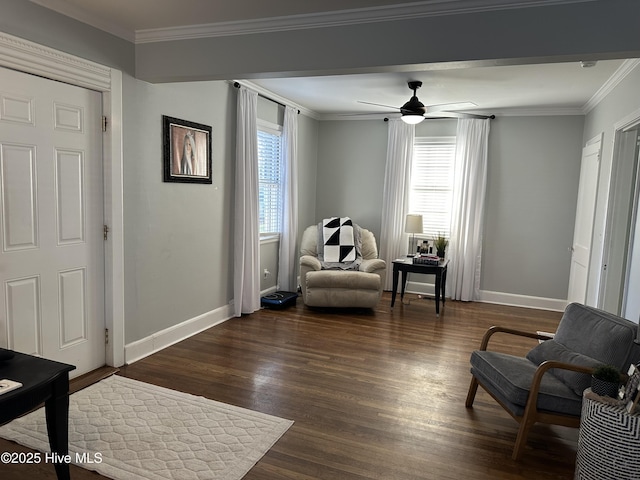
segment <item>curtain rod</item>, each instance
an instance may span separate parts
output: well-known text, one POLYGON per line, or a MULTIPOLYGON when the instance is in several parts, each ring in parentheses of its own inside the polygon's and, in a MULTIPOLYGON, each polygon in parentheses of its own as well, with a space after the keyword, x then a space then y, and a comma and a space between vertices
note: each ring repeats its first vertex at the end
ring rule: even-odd
MULTIPOLYGON (((267 96, 263 94, 258 92, 258 96, 266 99, 280 106, 284 107, 288 106, 267 96)), ((234 81, 233 86, 238 89, 242 86, 239 82, 235 82, 234 81)), ((298 108, 296 113, 300 114, 300 110, 298 108)))

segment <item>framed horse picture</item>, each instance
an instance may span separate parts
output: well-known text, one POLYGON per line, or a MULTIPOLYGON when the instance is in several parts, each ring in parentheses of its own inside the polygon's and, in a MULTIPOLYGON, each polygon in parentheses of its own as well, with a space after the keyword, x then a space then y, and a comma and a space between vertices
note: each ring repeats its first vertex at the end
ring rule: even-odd
POLYGON ((163 115, 163 154, 164 182, 197 183, 212 184, 212 179, 212 127, 197 123, 163 115))

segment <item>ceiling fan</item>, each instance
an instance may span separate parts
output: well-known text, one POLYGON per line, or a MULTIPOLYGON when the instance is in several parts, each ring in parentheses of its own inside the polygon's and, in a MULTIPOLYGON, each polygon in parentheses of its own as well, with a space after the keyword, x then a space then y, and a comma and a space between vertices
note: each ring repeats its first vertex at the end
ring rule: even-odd
MULTIPOLYGON (((453 110, 457 109, 473 107, 478 105, 471 102, 463 102, 433 105, 425 106, 417 97, 416 92, 422 85, 422 81, 408 81, 408 86, 413 92, 412 97, 403 105, 399 109, 402 116, 401 118, 405 123, 412 124, 418 124, 426 118, 434 119, 447 118, 477 118, 481 119, 496 118, 492 115, 490 116, 478 114, 459 112, 453 110)), ((359 101, 360 103, 390 108, 398 108, 391 106, 369 102, 359 101)))

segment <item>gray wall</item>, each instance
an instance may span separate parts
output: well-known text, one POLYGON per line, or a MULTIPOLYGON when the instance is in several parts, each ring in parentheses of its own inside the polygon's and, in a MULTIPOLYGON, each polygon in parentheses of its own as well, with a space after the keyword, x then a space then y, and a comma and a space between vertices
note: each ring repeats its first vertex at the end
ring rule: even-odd
MULTIPOLYGON (((580 163, 583 117, 577 116, 553 117, 503 117, 492 120, 489 148, 486 213, 481 290, 557 299, 566 299, 569 273, 568 249, 572 241, 580 163), (549 274, 549 265, 553 265, 553 275, 549 274)), ((387 124, 381 121, 364 121, 325 121, 320 123, 320 144, 318 150, 318 172, 316 220, 332 215, 349 215, 380 238, 382 202, 387 139, 387 124)), ((416 127, 416 136, 438 136, 455 135, 456 121, 424 121, 416 127)))
POLYGON ((135 70, 135 48, 133 44, 122 39, 25 0, 0 0, 0 31, 13 35, 114 68, 133 75, 135 70))
MULTIPOLYGON (((155 85, 125 77, 124 94, 130 100, 124 102, 125 198, 125 292, 126 344, 228 304, 233 297, 233 209, 236 107, 237 90, 228 82, 214 81, 155 85), (161 153, 161 115, 167 115, 209 125, 213 127, 213 185, 194 185, 162 182, 161 153)), ((317 153, 317 121, 299 115, 299 180, 300 206, 299 219, 302 230, 315 210, 315 176, 317 153)), ((278 242, 263 244, 261 251, 261 290, 276 286, 278 242), (273 274, 265 279, 262 273, 265 268, 273 274)), ((281 108, 260 98, 259 117, 282 124, 281 108)))
POLYGON ((313 223, 332 216, 349 216, 358 224, 372 231, 379 242, 381 227, 382 191, 384 178, 387 138, 387 124, 381 120, 364 120, 360 121, 321 121, 319 129, 318 164, 316 194, 316 217, 313 223))
POLYGON ((550 117, 499 117, 491 122, 484 232, 481 285, 482 290, 555 299, 567 299, 570 260, 568 248, 572 245, 577 193, 580 170, 583 116, 554 116, 550 117))
POLYGON ((598 0, 588 2, 529 8, 520 8, 449 15, 445 14, 421 18, 411 17, 400 20, 318 28, 141 44, 136 47, 136 71, 139 78, 155 82, 225 78, 251 78, 287 72, 308 75, 317 74, 377 71, 389 66, 447 62, 461 62, 526 58, 534 62, 552 56, 565 59, 581 60, 598 53, 602 58, 624 52, 623 58, 632 56, 631 52, 640 52, 640 37, 637 33, 637 20, 640 16, 640 3, 636 0, 598 0))
POLYGON ((171 326, 228 304, 232 298, 233 166, 235 138, 235 90, 228 82, 212 82, 154 85, 127 77, 124 87, 126 99, 124 103, 124 196, 125 222, 124 227, 126 344, 171 326), (162 182, 162 114, 212 126, 213 185, 162 182))

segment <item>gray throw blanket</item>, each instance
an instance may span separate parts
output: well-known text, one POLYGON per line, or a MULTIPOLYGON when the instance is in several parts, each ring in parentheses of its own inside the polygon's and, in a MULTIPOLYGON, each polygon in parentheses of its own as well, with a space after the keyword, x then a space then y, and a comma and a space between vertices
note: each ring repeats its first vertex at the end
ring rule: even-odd
POLYGON ((317 245, 318 258, 321 263, 322 269, 358 270, 362 260, 361 249, 362 245, 361 230, 357 224, 352 224, 351 220, 347 217, 332 217, 319 222, 317 229, 318 234, 317 245), (341 239, 340 232, 340 228, 346 228, 350 229, 344 232, 341 239), (343 261, 328 261, 331 260, 339 260, 343 258, 343 261))

